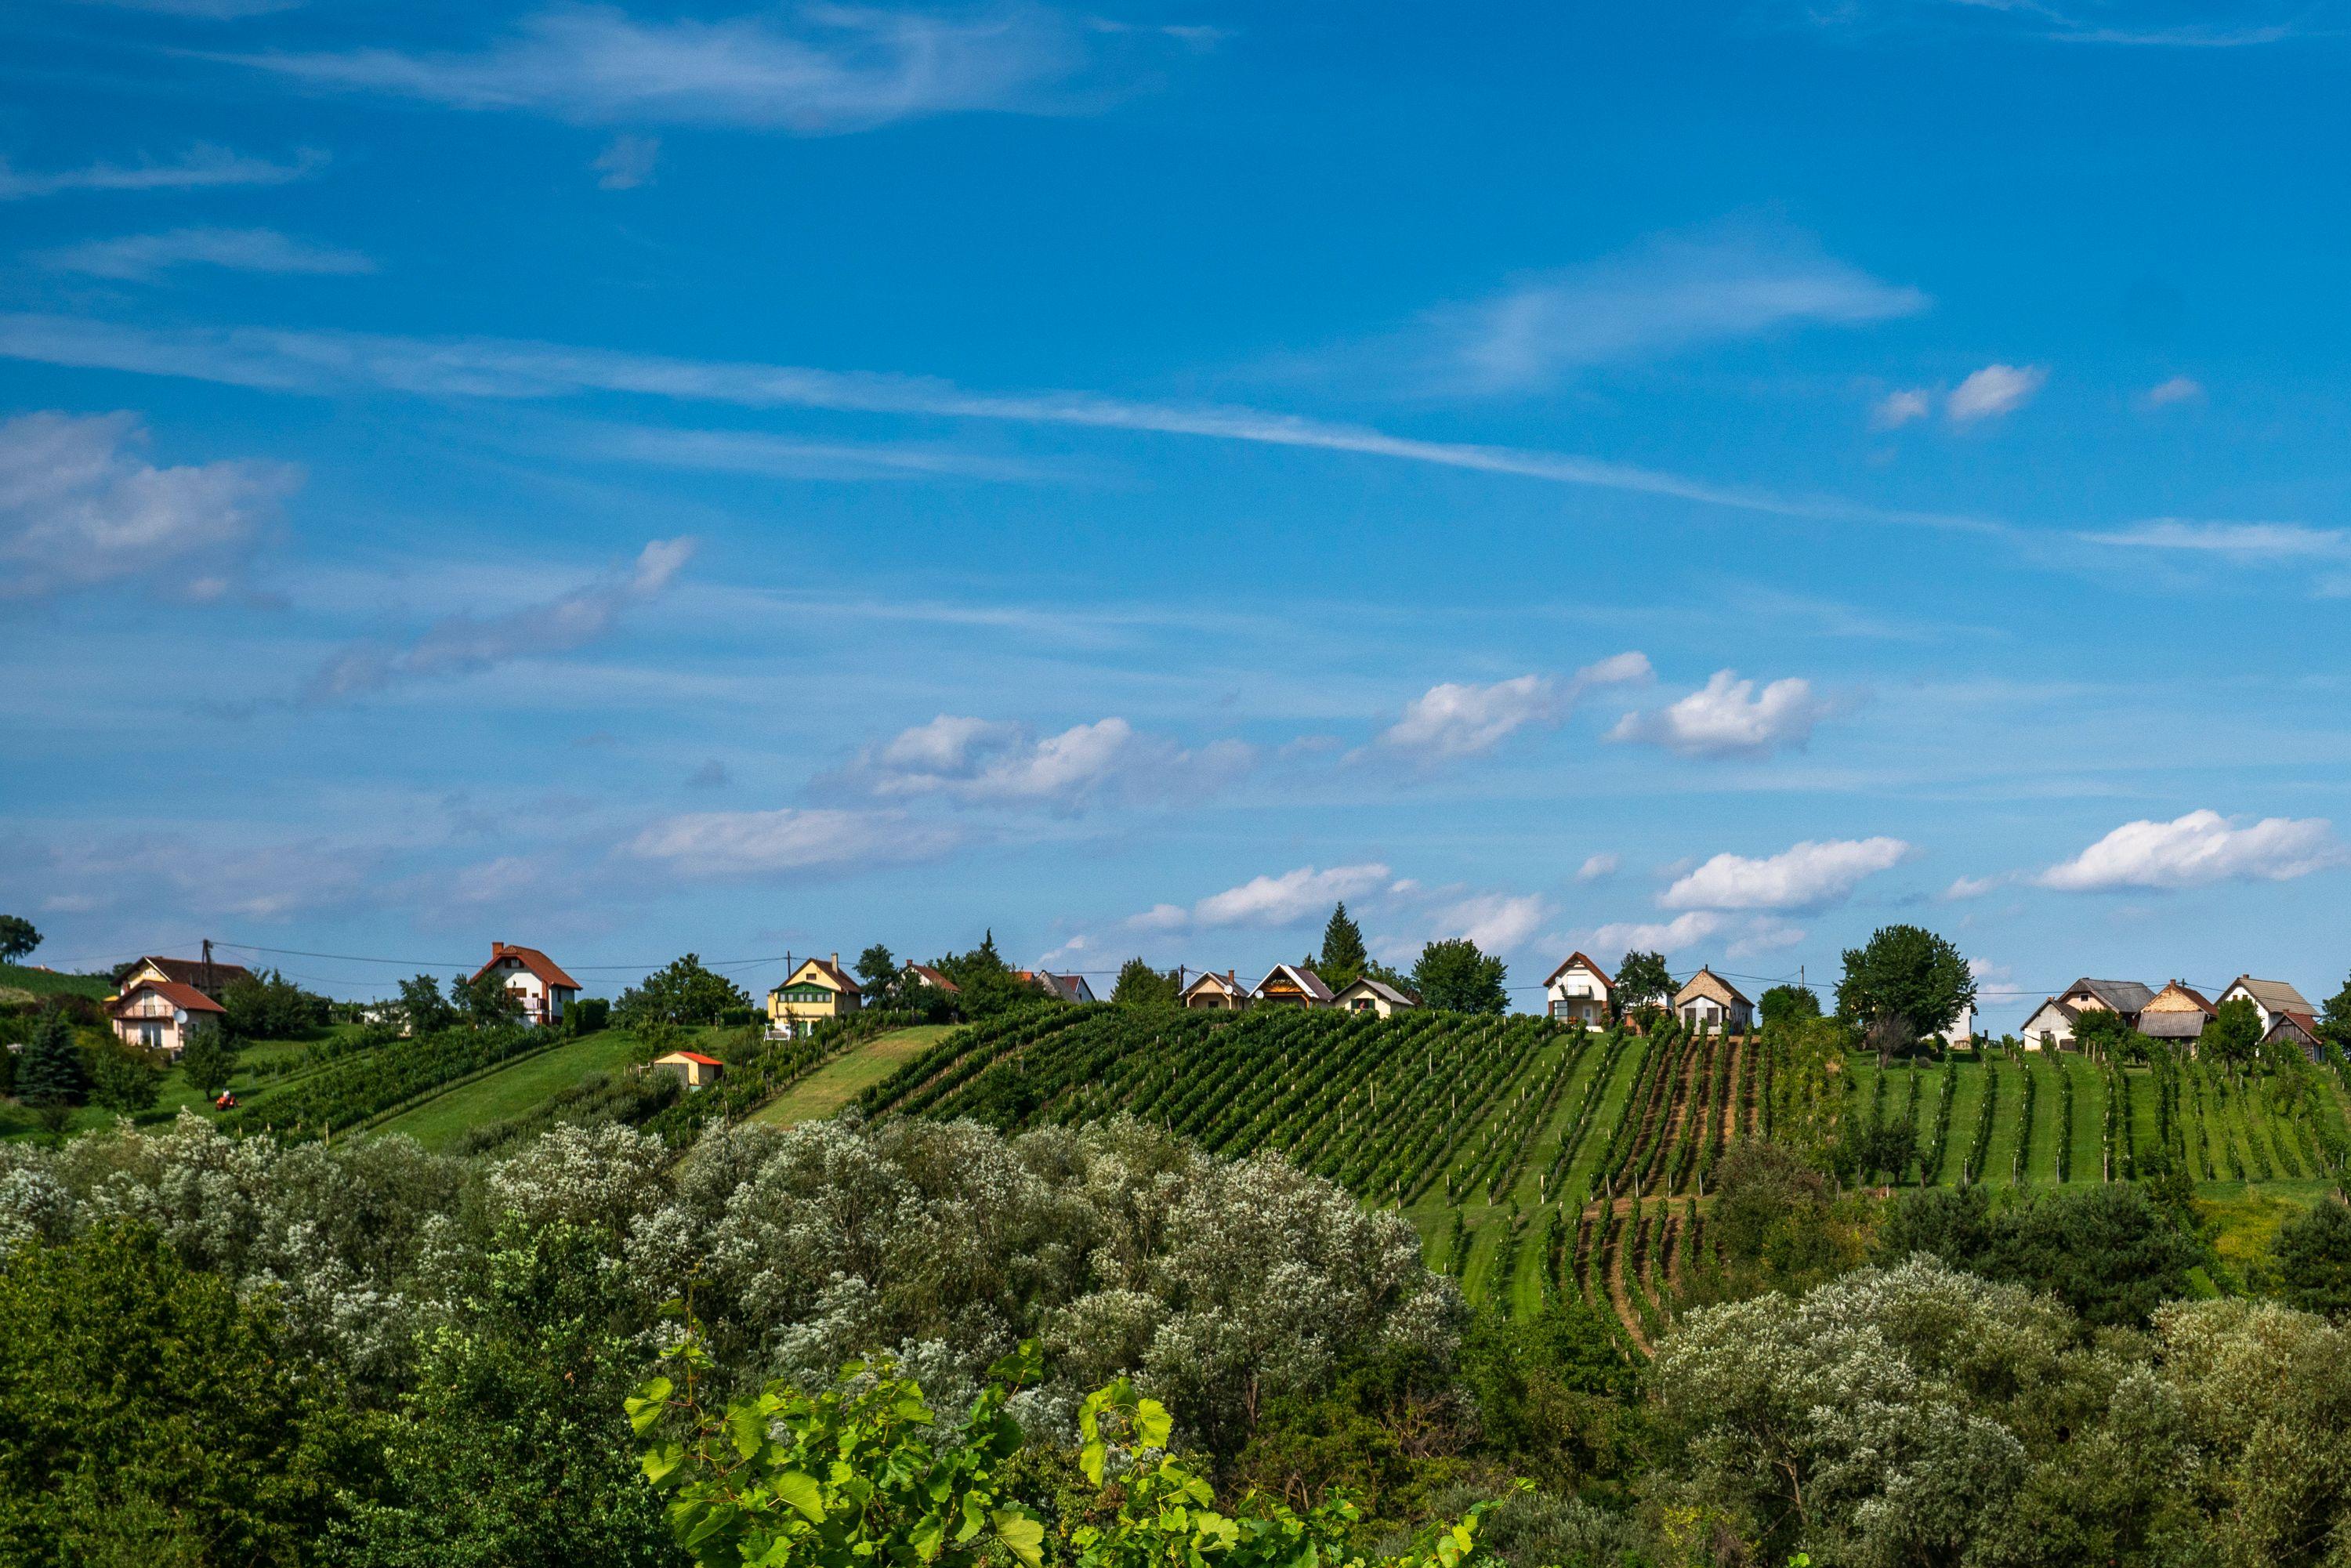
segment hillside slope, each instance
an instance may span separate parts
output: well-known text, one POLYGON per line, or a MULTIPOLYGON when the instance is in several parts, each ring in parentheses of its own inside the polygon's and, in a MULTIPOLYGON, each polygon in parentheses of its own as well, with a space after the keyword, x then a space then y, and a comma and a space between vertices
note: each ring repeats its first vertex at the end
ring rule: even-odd
MULTIPOLYGON (((1229 1156, 1270 1149, 1416 1222, 1433 1266, 1460 1277, 1468 1293, 1531 1312, 1552 1291, 1586 1294, 1607 1307, 1639 1349, 1661 1328, 1679 1271, 1703 1249, 1710 1172, 1731 1142, 1770 1134, 1778 1052, 1761 1040, 1687 1036, 1668 1023, 1656 1036, 1570 1031, 1543 1019, 1418 1013, 1387 1020, 1328 1013, 1156 1014, 1099 1007, 1024 1012, 950 1034, 860 1097, 869 1113, 973 1117, 1008 1130, 1130 1113, 1229 1156)), ((2334 1178, 2327 1148, 2346 1146, 2345 1083, 2331 1069, 2309 1100, 2294 1103, 2262 1073, 2237 1083, 2205 1063, 2118 1069, 2070 1055, 1878 1065, 1856 1054, 1832 1070, 1842 1117, 1908 1123, 1917 1152, 1901 1171, 1876 1176, 1893 1185, 2048 1186, 2126 1179, 2163 1160, 2179 1165, 2216 1205, 2236 1201, 2247 1187, 2311 1202, 2334 1178)))

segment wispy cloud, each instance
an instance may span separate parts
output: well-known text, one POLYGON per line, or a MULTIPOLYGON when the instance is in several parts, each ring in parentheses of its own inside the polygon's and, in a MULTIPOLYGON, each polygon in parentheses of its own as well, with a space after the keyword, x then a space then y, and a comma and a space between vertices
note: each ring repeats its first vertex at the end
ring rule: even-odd
POLYGON ((1845 898, 1865 878, 1896 866, 1914 852, 1909 843, 1882 835, 1864 840, 1804 841, 1771 856, 1753 857, 1719 853, 1673 883, 1659 898, 1667 909, 1805 911, 1818 909, 1845 898))
POLYGON ((2032 0, 1841 0, 1834 5, 1810 0, 1793 10, 1807 26, 1833 28, 1859 36, 1904 31, 1938 31, 1970 23, 2027 41, 2086 46, 2192 49, 2253 47, 2283 42, 2303 35, 2314 8, 2306 4, 2282 5, 2276 0, 2241 0, 2213 18, 2214 7, 2201 0, 2140 0, 2086 7, 2032 0), (2264 11, 2276 19, 2256 19, 2264 11))
POLYGON ((899 863, 931 859, 948 852, 959 840, 951 827, 913 820, 902 812, 784 808, 768 810, 686 813, 664 819, 643 829, 626 846, 626 853, 640 861, 657 862, 681 876, 702 880, 851 869, 878 863, 899 863))
POLYGON ((2351 534, 2340 529, 2313 528, 2299 523, 2212 521, 2158 517, 2115 529, 2083 533, 2079 537, 2088 542, 2126 549, 2160 550, 2226 558, 2241 562, 2339 560, 2351 555, 2351 534))
POLYGON ((1433 687, 1408 704, 1400 720, 1378 737, 1383 748, 1424 760, 1441 760, 1487 753, 1513 733, 1530 725, 1555 725, 1583 695, 1594 688, 1648 681, 1654 673, 1646 655, 1633 650, 1583 667, 1563 681, 1549 675, 1529 674, 1486 685, 1445 683, 1433 687))
POLYGON ((175 267, 193 265, 273 274, 347 275, 372 272, 373 261, 358 252, 293 238, 270 229, 191 227, 162 233, 89 241, 36 254, 35 259, 54 269, 120 280, 148 280, 175 267))
POLYGON ((1127 922, 1138 929, 1171 932, 1242 926, 1280 927, 1325 915, 1334 903, 1391 888, 1391 869, 1383 863, 1368 862, 1320 869, 1309 864, 1277 875, 1259 875, 1245 883, 1201 899, 1189 907, 1164 903, 1127 922))
POLYGON ((1891 430, 1928 417, 1931 412, 1931 399, 1928 392, 1920 389, 1903 389, 1888 392, 1873 405, 1870 423, 1874 429, 1891 430))
POLYGON ((127 580, 152 580, 174 598, 215 598, 228 591, 234 574, 301 479, 300 469, 274 462, 225 461, 192 466, 156 467, 140 454, 149 436, 136 415, 125 412, 94 416, 37 412, 0 422, 0 599, 38 597, 127 580))
POLYGON ((2193 811, 2170 821, 2135 821, 2116 829, 2075 856, 2050 867, 2036 879, 2042 886, 2066 892, 2095 892, 2128 889, 2174 889, 2228 881, 2286 881, 2346 863, 2346 850, 2325 819, 2229 819, 2209 809, 2193 811))
POLYGON ((0 357, 307 392, 373 389, 445 398, 550 399, 602 392, 758 407, 803 407, 1149 433, 1333 452, 1668 498, 1768 516, 2005 536, 2014 531, 2003 522, 1964 515, 1887 509, 1826 496, 1787 496, 1572 455, 1399 436, 1376 429, 1239 406, 1144 403, 1085 392, 989 394, 925 378, 732 362, 697 361, 503 340, 433 340, 364 334, 260 329, 153 329, 38 314, 0 315, 0 357))
POLYGON ((599 188, 612 190, 635 189, 652 181, 661 149, 660 138, 623 133, 614 137, 590 165, 599 175, 599 188))
POLYGON ((1123 717, 1112 716, 1040 737, 1016 723, 944 714, 864 751, 845 772, 821 782, 826 789, 848 788, 884 799, 938 798, 969 804, 1039 808, 1069 815, 1105 802, 1134 803, 1204 797, 1230 782, 1254 765, 1254 751, 1243 743, 1225 740, 1189 749, 1168 738, 1139 732, 1123 717))
POLYGON ((1620 869, 1621 860, 1617 854, 1604 852, 1588 856, 1580 867, 1574 879, 1581 883, 1591 883, 1604 880, 1614 876, 1620 869))
POLYGON ((1810 326, 1856 326, 1914 314, 1928 308, 1928 297, 1916 288, 1886 283, 1825 253, 1812 236, 1777 224, 1734 223, 1690 234, 1658 236, 1634 249, 1582 266, 1521 278, 1491 298, 1439 308, 1391 351, 1418 361, 1436 390, 1497 394, 1541 390, 1582 367, 1671 354, 1710 342, 1746 339, 1810 326))
POLYGON ((755 432, 681 429, 640 425, 589 425, 580 444, 581 455, 687 470, 743 474, 789 479, 851 481, 938 478, 963 478, 1001 482, 1033 482, 1058 476, 1060 470, 1048 462, 960 451, 934 444, 879 442, 812 442, 755 432))
POLYGON ((1756 683, 1727 669, 1716 672, 1704 687, 1658 710, 1627 714, 1605 735, 1608 740, 1654 745, 1684 756, 1714 758, 1766 756, 1778 749, 1804 747, 1818 722, 1832 712, 1832 705, 1815 695, 1808 680, 1792 677, 1775 681, 1758 691, 1756 683))
POLYGON ((1956 424, 1970 424, 2009 414, 2031 401, 2046 382, 2049 371, 2041 366, 2015 366, 1995 363, 1972 372, 1946 398, 1946 416, 1956 424))
POLYGON ((327 153, 305 148, 286 164, 242 155, 222 147, 199 142, 175 161, 119 164, 100 162, 75 169, 40 172, 18 170, 0 159, 0 201, 20 200, 77 191, 135 192, 283 184, 305 178, 328 163, 327 153))
POLYGON ((231 57, 313 86, 405 97, 464 110, 532 111, 586 123, 729 125, 819 135, 863 130, 907 119, 957 111, 1031 110, 1047 107, 1046 89, 1072 76, 1087 62, 1083 37, 1066 18, 1037 5, 1014 5, 957 16, 835 5, 809 6, 797 31, 758 13, 723 19, 639 19, 612 5, 569 5, 542 10, 504 38, 476 52, 417 53, 382 47, 332 52, 268 52, 231 57))
POLYGON ((2146 402, 2151 407, 2159 408, 2175 404, 2202 401, 2206 390, 2199 382, 2186 375, 2177 375, 2157 384, 2144 394, 2146 402))
POLYGON ((695 552, 695 540, 684 538, 648 542, 628 570, 544 601, 493 616, 454 615, 443 618, 408 643, 359 643, 327 661, 311 679, 306 695, 311 702, 331 702, 371 694, 402 680, 452 676, 475 672, 519 659, 571 651, 609 634, 626 610, 663 593, 695 552))

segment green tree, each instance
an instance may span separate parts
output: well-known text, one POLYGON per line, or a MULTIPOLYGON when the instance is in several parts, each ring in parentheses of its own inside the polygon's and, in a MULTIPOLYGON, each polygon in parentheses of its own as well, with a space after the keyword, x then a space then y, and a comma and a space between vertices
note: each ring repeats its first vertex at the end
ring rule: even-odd
POLYGON ((1658 952, 1628 951, 1620 961, 1615 979, 1617 1005, 1625 1012, 1642 1006, 1665 1006, 1676 990, 1665 956, 1658 952))
POLYGON ((1976 982, 1963 956, 1949 941, 1919 926, 1898 925, 1879 928, 1862 948, 1846 950, 1836 997, 1839 1014, 1865 1030, 1883 1063, 1895 1049, 1909 1050, 1921 1037, 1944 1031, 1975 1000, 1976 982))
POLYGON ((117 1040, 88 1053, 91 1084, 89 1097, 93 1104, 121 1114, 133 1115, 152 1108, 160 1095, 162 1074, 145 1050, 117 1040))
POLYGON ((2123 1015, 2105 1008, 2086 1008, 2081 1010, 2073 1024, 2073 1039, 2075 1048, 2095 1058, 2133 1060, 2137 1042, 2144 1040, 2123 1015))
POLYGON ((686 1561, 670 1538, 658 1497, 632 1461, 622 1402, 644 1366, 630 1335, 622 1285, 607 1265, 612 1238, 592 1225, 559 1221, 530 1234, 510 1226, 469 1270, 465 1314, 421 1336, 414 1374, 395 1409, 375 1419, 368 1433, 381 1458, 381 1481, 352 1500, 349 1519, 337 1529, 332 1560, 348 1568, 653 1568, 686 1561))
POLYGON ((1343 901, 1335 904, 1323 933, 1320 952, 1313 967, 1335 991, 1363 976, 1368 955, 1360 926, 1349 915, 1343 901))
POLYGON ((2346 985, 2323 1004, 2317 1030, 2322 1040, 2331 1042, 2346 1051, 2351 1051, 2351 979, 2346 979, 2346 985))
POLYGON ((1508 998, 1504 985, 1506 967, 1500 959, 1483 955, 1473 940, 1462 936, 1426 944, 1412 972, 1412 987, 1426 1006, 1435 1009, 1498 1015, 1507 1009, 1508 998))
POLYGON ((460 1018, 476 1030, 518 1023, 525 1010, 521 998, 507 987, 506 977, 495 970, 486 969, 467 979, 451 982, 451 997, 460 1018))
MULTIPOLYGON (((1172 1417, 1123 1377, 1087 1397, 1080 1409, 1078 1469, 1085 1484, 1046 1500, 1050 1514, 1011 1494, 1008 1482, 1023 1437, 1006 1404, 1041 1364, 1033 1343, 1000 1361, 948 1442, 919 1386, 887 1361, 849 1363, 831 1388, 812 1396, 778 1379, 760 1393, 721 1407, 709 1397, 715 1384, 708 1354, 691 1338, 668 1354, 677 1375, 651 1379, 626 1404, 644 1443, 643 1471, 671 1497, 667 1518, 700 1568, 743 1568, 755 1563, 826 1568, 923 1563, 935 1568, 1040 1568, 1049 1555, 1060 1568, 1273 1568, 1364 1562, 1349 1545, 1361 1513, 1343 1500, 1329 1500, 1301 1515, 1253 1491, 1225 1513, 1210 1483, 1171 1456, 1172 1417)), ((1438 1533, 1426 1554, 1378 1562, 1458 1568, 1475 1553, 1479 1509, 1438 1533)))
POLYGON ((399 983, 399 1009, 411 1035, 423 1035, 451 1027, 456 1020, 456 1011, 444 997, 438 977, 428 974, 421 974, 399 983))
POLYGON ((1002 958, 994 943, 991 927, 979 946, 963 954, 949 953, 932 963, 959 988, 961 1009, 967 1018, 977 1019, 995 1016, 1013 1009, 1050 1004, 1053 998, 1040 988, 1020 979, 1002 958))
POLYGON ((2016 1283, 2058 1297, 2089 1326, 2146 1326, 2158 1304, 2189 1294, 2190 1270, 2204 1260, 2203 1247, 2176 1215, 2152 1200, 2138 1184, 2126 1182, 2058 1188, 1994 1210, 1981 1196, 1927 1188, 1902 1195, 1881 1227, 1879 1255, 1891 1264, 1915 1251, 1931 1252, 1951 1266, 1988 1279, 2016 1283))
MULTIPOLYGON (((62 1012, 51 1012, 45 1017, 30 1040, 20 1049, 15 1089, 19 1102, 37 1112, 65 1113, 84 1103, 89 1086, 85 1056, 62 1012)), ((61 1126, 65 1116, 57 1113, 53 1119, 61 1126)))
POLYGON ((2241 997, 2220 1003, 2204 1027, 2198 1041, 2198 1052, 2236 1070, 2241 1070, 2257 1057, 2262 1031, 2258 1009, 2251 999, 2241 997))
POLYGON ((29 920, 18 915, 0 915, 0 962, 12 962, 28 956, 37 948, 44 938, 29 920))
POLYGON ((2331 1196, 2282 1224, 2272 1245, 2280 1294, 2294 1306, 2340 1321, 2351 1316, 2351 1208, 2331 1196))
POLYGON ((626 1029, 658 1021, 685 1027, 716 1024, 727 1011, 751 1007, 751 998, 731 980, 705 967, 695 954, 688 953, 622 993, 612 1009, 615 1021, 626 1029))
POLYGON ((1758 1001, 1759 1019, 1762 1026, 1769 1028, 1778 1023, 1822 1016, 1818 998, 1809 988, 1791 985, 1779 985, 1764 990, 1758 1001))
POLYGON ((1155 970, 1139 956, 1122 965, 1109 998, 1115 1005, 1134 1007, 1174 1007, 1178 1000, 1180 990, 1174 973, 1155 970))
POLYGON ((340 1423, 332 1364, 290 1355, 266 1291, 243 1296, 229 1280, 187 1269, 147 1230, 112 1220, 60 1247, 17 1247, 0 1269, 0 1559, 14 1563, 256 1564, 277 1568, 309 1563, 329 1515, 340 1423))
POLYGON ((275 970, 264 975, 238 977, 221 990, 220 1001, 225 1012, 221 1023, 232 1034, 241 1040, 295 1039, 325 1023, 328 1014, 328 999, 303 989, 275 970))
POLYGON ((870 946, 860 954, 854 964, 855 973, 862 985, 872 991, 885 990, 897 979, 901 971, 894 956, 885 945, 876 943, 870 946))
POLYGON ((194 1030, 181 1054, 179 1067, 189 1084, 207 1100, 214 1099, 227 1086, 236 1069, 236 1056, 233 1043, 221 1030, 206 1028, 194 1030))

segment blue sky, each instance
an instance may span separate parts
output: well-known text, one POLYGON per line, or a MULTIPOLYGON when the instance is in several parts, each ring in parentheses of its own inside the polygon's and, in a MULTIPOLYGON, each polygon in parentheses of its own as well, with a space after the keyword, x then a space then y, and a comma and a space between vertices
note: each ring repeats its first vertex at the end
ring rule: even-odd
POLYGON ((1106 972, 1126 956, 1249 972, 1308 950, 1341 895, 1389 957, 1468 932, 1533 987, 1568 950, 1663 946, 1677 967, 1834 980, 1839 951, 1893 919, 1944 930, 1978 963, 1995 1029, 2081 973, 2220 985, 2245 970, 2329 995, 2345 975, 2346 472, 2346 14, 2336 6, 1926 0, 1705 5, 403 6, 313 0, 57 1, 0 20, 0 906, 33 916, 64 967, 217 940, 304 953, 283 967, 340 995, 371 994, 410 962, 476 962, 493 938, 541 946, 603 989, 688 948, 772 984, 783 953, 964 947, 990 927, 1011 956, 1106 972))

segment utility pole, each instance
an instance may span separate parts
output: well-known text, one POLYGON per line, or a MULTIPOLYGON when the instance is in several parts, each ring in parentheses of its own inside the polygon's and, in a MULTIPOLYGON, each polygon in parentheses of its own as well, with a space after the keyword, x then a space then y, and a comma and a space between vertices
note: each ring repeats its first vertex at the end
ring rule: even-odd
POLYGON ((202 944, 204 983, 203 988, 207 996, 212 996, 214 990, 213 964, 213 940, 205 937, 202 944))

